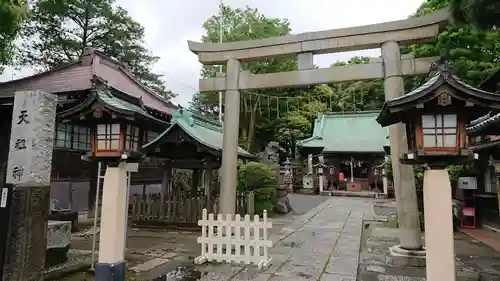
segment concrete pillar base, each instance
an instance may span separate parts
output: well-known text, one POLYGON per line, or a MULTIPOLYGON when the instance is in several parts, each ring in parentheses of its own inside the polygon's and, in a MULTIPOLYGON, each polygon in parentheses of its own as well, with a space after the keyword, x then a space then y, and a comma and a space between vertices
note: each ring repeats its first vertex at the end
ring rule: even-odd
POLYGON ((408 250, 400 247, 402 245, 397 245, 389 248, 391 254, 388 258, 388 264, 398 266, 426 267, 426 253, 425 249, 419 250, 408 250))
POLYGON ((95 266, 95 281, 125 281, 126 263, 125 261, 121 262, 112 264, 106 263, 97 263, 95 266))

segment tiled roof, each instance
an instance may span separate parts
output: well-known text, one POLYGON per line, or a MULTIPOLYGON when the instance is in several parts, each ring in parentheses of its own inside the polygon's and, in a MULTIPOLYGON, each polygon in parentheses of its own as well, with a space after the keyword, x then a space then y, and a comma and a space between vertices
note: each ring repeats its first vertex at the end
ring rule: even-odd
POLYGON ((124 100, 117 97, 112 94, 110 88, 104 88, 96 89, 97 98, 103 103, 108 106, 117 111, 132 114, 138 114, 145 118, 161 123, 168 124, 168 123, 150 115, 145 109, 140 106, 124 100))
POLYGON ((500 113, 492 115, 493 114, 489 113, 488 114, 477 119, 472 121, 466 128, 466 132, 469 133, 473 133, 478 131, 489 126, 499 122, 500 120, 500 113))
POLYGON ((500 108, 500 95, 482 90, 466 83, 457 76, 452 73, 446 62, 442 61, 433 65, 433 69, 424 83, 412 91, 404 95, 385 102, 381 112, 377 119, 380 125, 386 126, 400 122, 401 113, 393 114, 392 109, 415 106, 419 103, 424 103, 436 97, 433 92, 445 83, 457 90, 454 96, 459 99, 469 101, 484 108, 500 108))
POLYGON ((323 152, 361 152, 365 153, 374 152, 384 152, 383 147, 389 145, 388 136, 388 128, 383 128, 377 123, 376 118, 380 112, 377 111, 366 111, 362 112, 334 113, 321 115, 314 121, 314 129, 312 137, 299 141, 296 146, 303 147, 324 147, 323 152))
POLYGON ((102 106, 118 114, 122 114, 128 116, 133 116, 145 120, 160 124, 168 125, 169 123, 155 117, 149 113, 144 106, 141 100, 130 96, 104 84, 101 80, 95 79, 95 83, 89 95, 83 100, 76 105, 72 107, 57 113, 58 118, 68 118, 77 115, 86 110, 95 103, 98 103, 102 106))
MULTIPOLYGON (((178 126, 187 134, 200 143, 216 151, 222 151, 223 137, 222 127, 219 122, 204 118, 189 110, 183 109, 175 110, 171 121, 171 126, 151 142, 142 147, 145 148, 161 143, 162 139, 167 136, 174 127, 178 126)), ((238 147, 238 155, 245 157, 251 157, 255 156, 240 147, 238 147)))

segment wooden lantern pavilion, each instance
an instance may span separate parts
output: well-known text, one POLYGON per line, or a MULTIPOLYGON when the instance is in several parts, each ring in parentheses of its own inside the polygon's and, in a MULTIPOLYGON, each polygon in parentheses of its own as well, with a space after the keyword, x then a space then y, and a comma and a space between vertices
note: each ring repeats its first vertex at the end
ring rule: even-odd
POLYGON ((142 156, 141 147, 153 137, 158 135, 169 123, 166 121, 155 117, 146 110, 141 98, 132 97, 115 89, 98 77, 94 77, 92 90, 82 100, 79 104, 68 109, 58 113, 58 119, 59 123, 64 124, 70 123, 76 126, 86 127, 90 134, 91 151, 89 156, 100 159, 113 158, 119 157, 124 154, 133 158, 139 158, 142 156))
MULTIPOLYGON (((51 196, 57 198, 68 197, 69 204, 76 210, 83 210, 93 206, 95 196, 97 176, 97 161, 83 161, 81 156, 87 156, 103 158, 125 153, 132 157, 141 157, 141 146, 150 141, 167 128, 172 114, 176 107, 136 79, 125 65, 91 48, 87 48, 81 59, 51 70, 17 80, 0 83, 0 116, 2 120, 0 127, 0 161, 7 162, 11 122, 13 97, 16 91, 31 90, 40 90, 58 95, 58 108, 53 160, 51 196), (69 195, 67 190, 72 190, 69 195)), ((163 168, 155 164, 141 164, 138 173, 132 177, 132 184, 161 183, 163 178, 163 168)), ((68 205, 68 202, 62 202, 63 205, 68 205)))
POLYGON ((468 142, 465 126, 472 120, 482 115, 493 108, 500 109, 500 95, 484 91, 466 84, 452 73, 445 62, 438 62, 433 65, 430 74, 422 85, 406 95, 386 102, 377 120, 383 127, 402 122, 406 125, 409 152, 403 160, 412 162, 417 161, 427 162, 437 157, 450 164, 455 160, 468 158, 472 156, 471 151, 468 147, 468 142))

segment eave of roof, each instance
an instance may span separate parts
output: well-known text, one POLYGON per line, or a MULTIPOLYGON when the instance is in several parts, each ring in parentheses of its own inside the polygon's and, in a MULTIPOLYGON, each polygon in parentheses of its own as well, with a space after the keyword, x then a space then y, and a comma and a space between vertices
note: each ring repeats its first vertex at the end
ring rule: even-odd
MULTIPOLYGON (((162 139, 168 135, 176 126, 180 127, 185 133, 201 144, 213 150, 220 152, 222 151, 222 130, 220 126, 217 122, 209 120, 195 114, 195 113, 185 109, 178 109, 173 115, 170 126, 156 138, 143 146, 143 150, 150 147, 154 147, 162 143, 162 139), (212 138, 205 136, 202 130, 208 130, 204 133, 209 133, 214 134, 212 138), (215 136, 217 140, 213 138, 215 136)), ((238 146, 238 155, 243 157, 254 158, 255 156, 238 146)))
MULTIPOLYGON (((0 82, 0 86, 26 82, 29 80, 43 77, 49 75, 76 65, 87 66, 95 61, 94 58, 98 57, 110 62, 117 67, 116 69, 126 75, 130 80, 141 88, 147 95, 152 97, 159 104, 145 105, 154 110, 164 113, 171 116, 173 112, 177 107, 177 106, 166 100, 160 95, 142 83, 132 74, 127 66, 121 62, 108 56, 103 53, 92 48, 86 48, 81 59, 66 63, 52 69, 29 76, 10 81, 0 82)), ((88 90, 91 88, 86 88, 84 89, 77 89, 80 90, 88 90)), ((1 98, 8 98, 6 95, 1 98)), ((94 75, 97 75, 93 69, 94 75)), ((103 79, 105 78, 101 77, 99 78, 103 79)), ((129 95, 131 94, 127 93, 125 94, 129 95)))
POLYGON ((479 133, 480 131, 485 129, 495 124, 498 124, 500 120, 500 113, 499 113, 492 115, 491 112, 486 115, 477 119, 470 123, 470 125, 466 127, 466 131, 468 134, 479 133))
POLYGON ((67 118, 89 108, 93 104, 97 102, 106 108, 112 111, 120 114, 132 116, 147 120, 155 123, 167 125, 168 122, 159 119, 149 114, 138 99, 132 100, 136 98, 128 96, 129 101, 123 99, 113 94, 113 91, 118 91, 106 85, 101 83, 98 81, 99 84, 94 86, 86 100, 80 103, 74 107, 57 114, 59 118, 67 118))
POLYGON ((377 122, 383 126, 387 126, 396 123, 400 120, 395 120, 392 111, 397 108, 413 107, 418 103, 424 103, 434 98, 433 90, 434 91, 445 83, 458 90, 459 94, 449 93, 456 98, 463 100, 464 98, 459 95, 466 94, 472 102, 486 108, 495 108, 500 109, 500 94, 491 93, 472 86, 464 82, 457 76, 452 74, 445 62, 440 62, 440 64, 432 66, 437 70, 430 73, 428 77, 424 83, 412 91, 404 95, 385 102, 379 116, 377 118, 377 122))

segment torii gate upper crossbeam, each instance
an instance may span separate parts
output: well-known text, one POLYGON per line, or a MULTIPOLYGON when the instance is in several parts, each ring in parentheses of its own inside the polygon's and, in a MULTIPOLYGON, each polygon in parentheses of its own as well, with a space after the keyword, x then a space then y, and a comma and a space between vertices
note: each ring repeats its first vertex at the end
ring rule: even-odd
POLYGON ((189 50, 198 55, 200 63, 209 65, 224 63, 232 58, 239 60, 254 60, 305 53, 320 54, 378 48, 385 42, 396 41, 403 45, 433 41, 439 33, 441 28, 448 23, 448 9, 443 9, 430 15, 383 23, 361 26, 305 33, 294 35, 274 37, 256 40, 220 43, 203 43, 188 41, 189 50))

